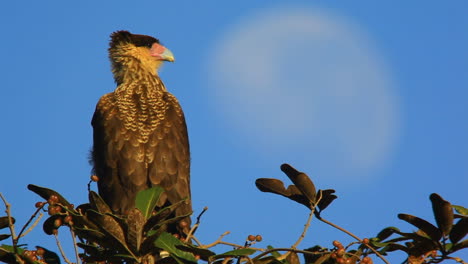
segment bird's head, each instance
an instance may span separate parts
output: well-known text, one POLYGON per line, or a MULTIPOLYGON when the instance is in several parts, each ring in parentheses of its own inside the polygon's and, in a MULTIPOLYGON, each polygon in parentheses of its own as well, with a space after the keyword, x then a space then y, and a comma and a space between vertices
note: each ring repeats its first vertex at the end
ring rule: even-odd
POLYGON ((157 71, 164 61, 174 62, 174 57, 171 51, 159 43, 159 40, 151 36, 134 34, 123 30, 121 31, 117 31, 111 34, 111 38, 109 52, 109 57, 112 63, 112 71, 117 82, 120 82, 123 77, 123 72, 136 66, 152 73, 157 74, 157 71))

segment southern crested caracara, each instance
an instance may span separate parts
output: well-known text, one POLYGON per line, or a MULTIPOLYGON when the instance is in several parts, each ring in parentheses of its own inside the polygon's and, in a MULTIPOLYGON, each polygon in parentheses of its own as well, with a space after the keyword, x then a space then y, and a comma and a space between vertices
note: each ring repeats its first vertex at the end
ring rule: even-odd
MULTIPOLYGON (((187 202, 176 209, 175 216, 191 214, 190 187, 190 157, 187 130, 183 112, 176 98, 168 92, 158 75, 158 69, 164 61, 174 61, 173 53, 160 44, 159 40, 150 36, 132 34, 127 31, 118 31, 111 34, 109 54, 112 65, 112 70, 117 87, 114 92, 106 94, 99 99, 92 121, 94 143, 92 152, 93 170, 99 179, 98 184, 99 193, 115 213, 124 215, 135 206, 136 193, 153 186, 162 186, 165 191, 159 201, 158 207, 173 204, 187 198, 187 202)), ((186 217, 186 226, 178 230, 186 233, 190 225, 190 218, 186 217)))

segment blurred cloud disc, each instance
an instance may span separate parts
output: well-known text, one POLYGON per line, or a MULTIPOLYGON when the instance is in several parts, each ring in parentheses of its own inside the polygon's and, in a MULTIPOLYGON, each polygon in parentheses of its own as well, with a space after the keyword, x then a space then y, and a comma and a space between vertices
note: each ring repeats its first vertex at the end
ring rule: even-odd
POLYGON ((398 105, 390 76, 381 57, 366 34, 350 20, 323 10, 282 8, 267 10, 245 18, 226 31, 216 44, 208 66, 211 92, 214 97, 215 107, 241 139, 249 143, 247 151, 255 151, 269 159, 279 155, 288 160, 298 160, 307 164, 316 172, 333 178, 346 177, 353 179, 369 176, 384 164, 389 158, 397 137, 398 127, 398 105))

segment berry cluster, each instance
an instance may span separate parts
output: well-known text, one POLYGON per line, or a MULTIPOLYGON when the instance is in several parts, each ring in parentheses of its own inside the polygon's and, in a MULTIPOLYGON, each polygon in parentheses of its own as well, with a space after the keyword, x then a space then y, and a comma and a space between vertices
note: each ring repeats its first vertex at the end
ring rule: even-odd
POLYGON ((244 247, 249 247, 256 243, 257 242, 261 242, 263 238, 262 237, 261 235, 256 235, 256 236, 251 234, 247 237, 244 247))
MULTIPOLYGON (((71 226, 73 225, 73 219, 71 215, 69 215, 67 211, 62 204, 59 203, 59 199, 57 195, 51 195, 47 201, 45 202, 37 202, 35 205, 36 208, 42 208, 46 205, 48 204, 48 206, 47 211, 50 216, 57 216, 53 221, 53 228, 52 233, 56 235, 57 233, 58 235, 58 228, 64 225, 71 226)), ((67 209, 72 210, 73 210, 75 205, 71 204, 67 206, 67 209)))
MULTIPOLYGON (((335 248, 332 254, 331 253, 331 258, 335 260, 337 264, 349 264, 356 263, 355 260, 356 258, 353 259, 352 254, 347 254, 345 248, 342 244, 342 243, 336 240, 334 242, 333 240, 333 245, 335 248)), ((373 262, 371 258, 367 256, 364 256, 359 263, 360 264, 373 264, 373 262)), ((365 238, 363 241, 364 244, 369 243, 369 239, 365 238)))
POLYGON ((39 247, 37 247, 37 250, 24 250, 22 254, 22 258, 24 259, 28 262, 36 262, 43 263, 45 264, 46 262, 44 257, 45 251, 43 248, 39 247))

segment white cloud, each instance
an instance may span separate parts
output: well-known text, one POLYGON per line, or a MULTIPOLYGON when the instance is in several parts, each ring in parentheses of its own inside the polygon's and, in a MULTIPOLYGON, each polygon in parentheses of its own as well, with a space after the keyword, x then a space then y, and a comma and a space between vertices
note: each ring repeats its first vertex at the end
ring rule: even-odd
POLYGON ((397 138, 398 126, 398 103, 392 87, 392 83, 383 61, 365 33, 351 21, 322 10, 292 9, 273 9, 245 19, 233 27, 217 42, 210 70, 213 93, 219 103, 217 107, 241 134, 256 143, 249 146, 263 155, 271 157, 285 151, 299 153, 304 161, 317 164, 317 172, 333 177, 344 176, 369 176, 387 161, 397 138))

